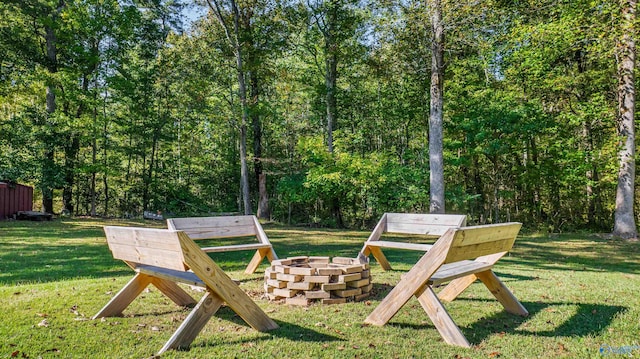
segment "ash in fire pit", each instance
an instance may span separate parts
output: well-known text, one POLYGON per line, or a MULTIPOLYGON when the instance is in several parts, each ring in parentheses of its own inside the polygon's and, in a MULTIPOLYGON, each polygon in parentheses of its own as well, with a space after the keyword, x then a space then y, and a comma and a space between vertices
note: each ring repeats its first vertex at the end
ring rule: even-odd
POLYGON ((301 256, 272 261, 271 267, 265 270, 265 282, 264 286, 266 293, 270 300, 278 300, 285 299, 287 304, 308 306, 312 301, 319 301, 324 304, 333 304, 344 303, 348 301, 360 301, 369 296, 372 287, 368 263, 360 263, 359 259, 340 257, 334 257, 332 261, 329 257, 314 257, 301 256))

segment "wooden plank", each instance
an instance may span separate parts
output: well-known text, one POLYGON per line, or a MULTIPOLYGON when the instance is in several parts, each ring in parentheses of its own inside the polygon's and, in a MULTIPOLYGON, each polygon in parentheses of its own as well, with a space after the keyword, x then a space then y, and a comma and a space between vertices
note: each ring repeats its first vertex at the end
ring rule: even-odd
POLYGON ((355 288, 351 289, 341 290, 336 290, 332 292, 337 296, 345 298, 345 297, 349 297, 362 294, 362 289, 360 288, 355 288))
POLYGON ((464 260, 465 261, 455 262, 450 264, 446 264, 440 267, 438 271, 432 275, 429 282, 433 285, 438 285, 445 282, 479 272, 484 271, 493 267, 493 264, 490 264, 476 261, 464 260))
POLYGON ((278 328, 278 325, 263 312, 258 305, 232 281, 224 271, 218 267, 208 255, 204 252, 184 233, 178 232, 179 240, 183 251, 185 263, 192 269, 194 273, 206 283, 207 287, 225 301, 229 307, 254 329, 261 331, 269 330, 278 328))
POLYGON ((267 285, 276 288, 286 288, 289 282, 276 280, 272 279, 269 279, 265 281, 267 285))
POLYGON ((225 238, 242 237, 248 237, 255 236, 255 228, 252 226, 229 226, 227 227, 214 227, 193 229, 181 229, 186 233, 194 240, 209 239, 225 238))
POLYGON ((115 244, 111 244, 110 247, 113 258, 135 263, 160 267, 164 267, 170 269, 184 271, 185 267, 181 257, 181 252, 170 251, 162 249, 158 249, 149 247, 143 247, 115 244))
POLYGON ((216 313, 223 303, 223 300, 215 294, 209 291, 208 290, 198 303, 179 327, 161 349, 158 353, 159 356, 166 351, 172 349, 188 348, 191 343, 204 327, 212 316, 216 313))
POLYGON ((332 263, 336 264, 349 265, 356 263, 357 263, 357 259, 346 257, 335 257, 332 259, 332 263))
POLYGON ((151 277, 145 274, 137 273, 113 298, 96 314, 91 318, 94 319, 104 317, 120 316, 125 308, 151 283, 151 277))
POLYGON ((365 278, 367 279, 364 279, 353 281, 346 282, 347 287, 354 288, 358 288, 366 286, 370 283, 370 279, 369 278, 365 278))
POLYGON ((109 247, 112 252, 114 258, 136 263, 152 265, 177 270, 184 270, 185 268, 182 262, 182 254, 177 237, 177 232, 160 229, 154 229, 127 227, 105 226, 104 230, 109 247))
POLYGON ((316 268, 298 267, 289 267, 289 274, 294 274, 311 276, 316 274, 316 268))
POLYGON ((360 280, 362 277, 361 273, 354 273, 350 274, 338 275, 338 281, 341 282, 348 282, 358 280, 360 280))
POLYGON ((321 285, 321 289, 324 291, 341 290, 347 289, 346 288, 346 283, 342 282, 343 283, 326 283, 321 285))
POLYGON ((317 268, 317 271, 318 275, 324 275, 322 276, 333 275, 339 275, 343 274, 343 272, 341 268, 317 268))
POLYGON ((391 270, 392 268, 386 257, 383 253, 380 248, 372 247, 368 247, 369 250, 376 260, 384 270, 391 270))
POLYGON ((321 303, 329 305, 330 304, 342 304, 346 303, 346 298, 330 298, 326 299, 322 299, 321 303))
POLYGON ((152 284, 172 301, 178 305, 184 307, 196 304, 196 301, 176 283, 170 280, 160 278, 156 277, 151 277, 151 284, 152 284))
POLYGON ((419 302, 446 343, 463 347, 469 348, 470 344, 464 335, 455 323, 446 310, 429 285, 424 285, 416 294, 419 302))
POLYGON ((487 271, 476 273, 476 275, 485 285, 489 290, 504 307, 510 313, 523 316, 528 316, 528 312, 526 309, 517 299, 512 293, 491 270, 487 270, 487 271))
POLYGON ((388 214, 385 213, 381 218, 376 225, 374 229, 368 238, 366 242, 375 241, 379 240, 382 235, 386 230, 387 232, 387 220, 388 214))
MULTIPOLYGON (((448 214, 435 214, 413 213, 386 213, 387 219, 387 226, 390 223, 398 223, 417 224, 441 226, 460 227, 466 223, 466 215, 448 214)), ((387 228, 387 232, 392 232, 391 230, 387 228)))
POLYGON ((267 255, 268 253, 271 249, 269 248, 262 248, 257 250, 256 250, 250 262, 247 266, 245 270, 246 275, 247 274, 252 274, 255 272, 262 261, 267 255))
POLYGON ((233 227, 237 226, 242 227, 254 226, 253 218, 256 216, 250 215, 239 215, 237 216, 222 216, 200 217, 172 218, 167 220, 167 224, 170 229, 187 231, 191 229, 206 228, 233 227))
POLYGON ((329 283, 330 281, 330 276, 323 276, 317 275, 319 276, 305 276, 304 279, 305 282, 316 283, 329 283))
POLYGON ((348 274, 354 273, 358 273, 362 272, 363 268, 363 265, 357 264, 359 265, 353 265, 343 266, 342 269, 343 273, 348 274))
POLYGON ((312 289, 315 287, 316 283, 308 282, 305 281, 301 282, 281 282, 286 284, 286 288, 288 289, 299 290, 303 290, 307 291, 312 289))
POLYGON ((466 227, 458 231, 451 248, 456 248, 494 241, 515 239, 522 225, 521 223, 516 222, 466 227))
POLYGON ((281 297, 290 298, 295 296, 299 291, 300 290, 286 289, 287 288, 277 289, 277 288, 273 290, 272 294, 281 297))
POLYGON ((431 249, 432 244, 415 243, 402 242, 386 241, 378 240, 380 241, 375 241, 367 243, 367 246, 372 247, 399 249, 419 251, 425 252, 431 249))
POLYGON ((266 255, 270 262, 274 260, 278 259, 277 255, 270 242, 259 221, 257 217, 251 216, 253 220, 254 228, 256 232, 256 236, 261 243, 269 245, 269 251, 266 255))
POLYGON ((310 300, 304 297, 294 297, 290 298, 286 298, 285 303, 286 301, 286 304, 302 306, 309 306, 310 304, 310 300))
POLYGON ((257 243, 253 244, 247 244, 229 245, 223 246, 207 247, 203 247, 202 250, 208 253, 221 252, 235 251, 248 250, 267 249, 272 247, 268 244, 257 243))
POLYGON ((153 248, 176 252, 180 252, 180 247, 175 235, 176 231, 169 231, 165 229, 156 229, 136 227, 110 226, 103 227, 108 244, 115 244, 127 246, 134 246, 146 248, 153 248))
POLYGON ((298 282, 302 281, 305 277, 301 275, 295 275, 289 274, 277 273, 276 278, 278 280, 292 282, 298 282))
POLYGON ((142 273, 155 277, 186 284, 200 287, 204 287, 206 286, 203 281, 199 278, 192 272, 188 272, 172 270, 171 269, 145 265, 140 265, 135 268, 136 271, 142 273))
POLYGON ((290 272, 290 268, 289 266, 281 265, 276 265, 272 266, 274 272, 276 273, 285 274, 289 274, 290 272))
POLYGON ((475 274, 471 274, 466 276, 455 279, 445 286, 438 294, 439 299, 444 302, 448 302, 452 301, 456 298, 467 288, 478 279, 475 274))
POLYGON ((330 298, 330 293, 325 291, 319 290, 321 291, 305 291, 305 297, 308 299, 325 299, 330 298))
POLYGON ((429 279, 443 263, 453 239, 454 231, 448 232, 435 243, 431 250, 421 257, 408 273, 391 291, 365 320, 365 323, 380 326, 386 324, 411 297, 421 288, 426 284, 429 279))
POLYGON ((393 233, 410 234, 423 235, 432 238, 436 238, 442 235, 450 228, 454 228, 456 227, 448 226, 426 225, 421 224, 401 223, 395 223, 389 222, 387 225, 388 228, 387 233, 393 233))

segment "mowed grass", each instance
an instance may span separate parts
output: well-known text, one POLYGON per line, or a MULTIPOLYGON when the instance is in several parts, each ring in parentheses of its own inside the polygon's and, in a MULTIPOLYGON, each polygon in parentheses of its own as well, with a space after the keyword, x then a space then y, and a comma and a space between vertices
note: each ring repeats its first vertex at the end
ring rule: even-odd
MULTIPOLYGON (((495 271, 529 311, 531 316, 525 318, 507 314, 481 283, 474 284, 455 301, 445 306, 473 346, 470 350, 446 345, 416 300, 412 298, 385 327, 362 325, 367 316, 419 257, 419 253, 407 251, 385 251, 395 270, 386 273, 372 261, 373 292, 368 301, 340 305, 299 307, 270 302, 262 296, 264 262, 256 274, 246 275, 243 271, 253 252, 231 252, 213 255, 214 260, 234 278, 241 280, 241 286, 281 328, 263 334, 250 328, 227 307, 223 307, 197 337, 188 351, 169 351, 162 358, 530 358, 584 358, 640 356, 640 304, 640 244, 605 240, 589 234, 569 234, 550 237, 523 233, 519 237, 512 252, 497 264, 495 271)), ((122 317, 93 320, 89 319, 132 277, 132 271, 122 262, 113 259, 107 247, 101 227, 107 225, 163 226, 158 222, 134 222, 81 219, 64 219, 51 222, 0 222, 0 358, 148 358, 158 351, 188 314, 190 309, 177 307, 152 287, 132 303, 122 317)), ((279 256, 314 255, 355 257, 369 233, 364 231, 350 231, 292 228, 269 224, 265 229, 279 256)), ((188 289, 197 299, 202 294, 188 289)))

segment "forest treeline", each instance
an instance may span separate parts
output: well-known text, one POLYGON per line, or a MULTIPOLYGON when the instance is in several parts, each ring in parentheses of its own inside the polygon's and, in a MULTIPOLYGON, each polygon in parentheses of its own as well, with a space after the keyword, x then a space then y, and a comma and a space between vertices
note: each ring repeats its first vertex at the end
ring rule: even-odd
MULTIPOLYGON (((136 216, 147 210, 179 215, 248 211, 286 223, 360 227, 370 226, 385 212, 429 212, 429 126, 432 35, 429 8, 435 1, 391 0, 208 0, 197 3, 168 0, 0 0, 0 179, 33 184, 45 210, 95 216, 136 216), (185 16, 195 5, 205 15, 188 25, 185 16)), ((470 223, 522 222, 528 227, 562 231, 583 228, 609 232, 613 226, 621 142, 617 134, 619 42, 625 27, 617 0, 502 0, 458 1, 438 0, 444 26, 443 156, 446 212, 468 214, 470 223)))

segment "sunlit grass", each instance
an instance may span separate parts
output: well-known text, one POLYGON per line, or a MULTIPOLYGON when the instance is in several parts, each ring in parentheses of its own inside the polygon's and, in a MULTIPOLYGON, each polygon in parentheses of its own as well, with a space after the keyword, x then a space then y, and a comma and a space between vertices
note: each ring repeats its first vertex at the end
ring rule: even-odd
MULTIPOLYGON (((591 235, 572 234, 550 237, 526 234, 519 237, 512 252, 498 263, 495 270, 530 312, 530 317, 524 318, 507 314, 481 284, 475 283, 455 301, 446 305, 451 315, 474 346, 470 350, 445 345, 416 300, 412 299, 385 327, 364 326, 363 320, 420 256, 417 252, 387 251, 387 256, 395 270, 384 273, 376 263, 372 262, 373 296, 366 302, 304 308, 269 302, 262 296, 262 275, 266 262, 251 276, 242 272, 252 255, 251 251, 212 254, 215 261, 234 278, 241 280, 241 286, 281 328, 264 334, 254 331, 225 306, 221 309, 195 340, 189 351, 172 351, 162 356, 169 358, 282 358, 457 358, 547 358, 551 357, 598 358, 603 345, 618 348, 640 344, 640 265, 639 244, 607 241, 591 235)), ((0 308, 0 357, 131 358, 150 357, 162 346, 190 311, 175 305, 152 288, 135 301, 120 319, 89 320, 130 278, 133 272, 120 261, 113 260, 107 247, 101 227, 107 225, 162 226, 160 222, 132 222, 83 219, 65 219, 52 222, 0 222, 0 308)), ((369 232, 294 228, 266 224, 265 229, 280 257, 301 255, 356 256, 369 232)), ((631 352, 640 357, 640 350, 631 352)))

